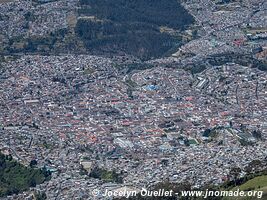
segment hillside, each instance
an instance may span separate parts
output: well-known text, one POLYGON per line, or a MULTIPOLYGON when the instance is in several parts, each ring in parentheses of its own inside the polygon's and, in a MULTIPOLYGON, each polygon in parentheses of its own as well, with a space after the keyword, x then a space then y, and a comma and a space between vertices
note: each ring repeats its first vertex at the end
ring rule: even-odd
POLYGON ((181 39, 180 33, 186 29, 190 25, 194 22, 193 18, 181 5, 178 1, 174 0, 165 1, 163 0, 154 1, 148 0, 136 0, 132 1, 120 0, 80 0, 81 8, 79 12, 80 17, 76 27, 76 33, 83 41, 86 47, 90 52, 103 53, 124 53, 133 55, 143 59, 148 59, 152 57, 159 57, 175 46, 180 46, 182 38, 181 39))
MULTIPOLYGON (((234 191, 238 189, 241 191, 255 191, 253 190, 259 191, 263 191, 263 199, 267 198, 267 177, 266 175, 262 175, 254 178, 250 180, 249 180, 241 185, 233 188, 232 190, 234 191)), ((239 197, 238 200, 253 200, 253 197, 239 197)), ((225 198, 225 200, 229 200, 234 199, 234 198, 227 197, 229 198, 225 198)))
POLYGON ((0 21, 7 26, 13 28, 6 29, 6 32, 0 33, 0 54, 4 55, 25 53, 49 55, 72 53, 89 54, 109 56, 112 55, 131 55, 144 60, 161 57, 176 52, 181 45, 190 40, 191 35, 188 36, 185 32, 194 23, 194 19, 182 5, 176 0, 170 0, 166 1, 162 0, 153 1, 149 0, 135 0, 131 1, 123 0, 76 0, 71 2, 65 1, 40 1, 36 0, 29 3, 28 7, 23 10, 20 5, 13 4, 17 10, 9 10, 4 7, 1 12, 5 13, 8 11, 8 15, 0 13, 0 21), (42 13, 43 8, 50 9, 49 13, 42 13), (18 16, 19 20, 13 20, 14 15, 18 16), (186 35, 185 39, 182 37, 186 35))
POLYGON ((44 182, 45 181, 50 179, 50 173, 44 169, 36 169, 28 167, 26 167, 13 160, 11 156, 6 156, 0 153, 0 197, 8 195, 17 194, 28 189, 44 182))

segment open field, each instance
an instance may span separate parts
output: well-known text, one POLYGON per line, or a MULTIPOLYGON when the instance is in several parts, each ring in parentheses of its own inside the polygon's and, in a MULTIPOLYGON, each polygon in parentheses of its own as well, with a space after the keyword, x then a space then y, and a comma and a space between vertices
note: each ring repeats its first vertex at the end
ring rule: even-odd
MULTIPOLYGON (((261 199, 267 199, 267 175, 263 175, 263 176, 256 177, 239 186, 233 188, 232 191, 234 191, 238 189, 241 191, 254 191, 252 190, 259 191, 263 191, 263 195, 261 199)), ((234 200, 232 199, 239 200, 253 200, 257 198, 257 195, 253 197, 240 197, 238 198, 234 197, 230 198, 230 197, 225 198, 225 200, 234 200)))
POLYGON ((254 177, 256 178, 250 180, 238 187, 240 190, 244 190, 255 189, 267 187, 267 175, 263 175, 265 176, 254 177))

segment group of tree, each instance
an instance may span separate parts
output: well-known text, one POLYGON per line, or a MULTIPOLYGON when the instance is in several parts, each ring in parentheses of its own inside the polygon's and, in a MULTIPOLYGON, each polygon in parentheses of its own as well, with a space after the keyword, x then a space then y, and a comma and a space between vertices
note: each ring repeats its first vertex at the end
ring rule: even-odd
POLYGON ((154 57, 159 57, 181 42, 181 37, 168 34, 160 31, 160 27, 169 27, 181 31, 194 22, 193 18, 181 5, 178 0, 170 0, 166 1, 162 0, 155 1, 149 0, 135 0, 131 1, 125 0, 80 0, 81 7, 80 11, 80 15, 94 16, 97 17, 92 19, 84 18, 80 18, 77 23, 75 30, 77 35, 82 39, 86 47, 90 52, 115 54, 122 53, 133 55, 145 60, 154 57))
POLYGON ((25 166, 16 161, 9 155, 5 155, 0 153, 0 197, 19 193, 29 189, 30 187, 34 187, 38 184, 40 184, 50 179, 51 178, 51 174, 50 173, 45 167, 40 169, 34 168, 36 162, 32 162, 30 167, 25 166))
POLYGON ((267 71, 267 62, 263 60, 258 60, 254 58, 250 55, 246 55, 233 53, 227 53, 225 54, 217 54, 210 57, 207 60, 208 63, 213 66, 218 66, 223 65, 227 63, 235 63, 244 66, 249 66, 253 68, 257 68, 262 71, 267 71))
POLYGON ((89 175, 89 177, 90 177, 102 180, 106 182, 110 182, 123 183, 123 180, 121 174, 116 172, 115 170, 111 170, 111 171, 101 168, 100 168, 97 166, 93 168, 89 175))
POLYGON ((85 14, 89 12, 92 15, 96 16, 101 19, 107 19, 112 21, 121 23, 122 22, 126 23, 137 22, 141 23, 154 24, 160 26, 167 26, 171 28, 178 29, 185 29, 189 25, 194 22, 194 18, 189 14, 185 8, 183 8, 180 2, 176 0, 167 0, 169 1, 161 0, 156 1, 152 0, 130 0, 132 1, 124 0, 80 0, 80 4, 88 9, 82 11, 86 13, 85 14), (85 7, 88 5, 90 7, 85 7))

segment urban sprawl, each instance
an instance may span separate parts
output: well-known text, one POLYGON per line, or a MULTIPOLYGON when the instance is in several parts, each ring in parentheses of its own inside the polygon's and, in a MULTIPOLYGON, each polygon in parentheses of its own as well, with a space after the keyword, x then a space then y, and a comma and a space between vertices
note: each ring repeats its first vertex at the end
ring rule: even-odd
MULTIPOLYGON (((127 73, 117 66, 126 66, 130 63, 141 61, 125 56, 106 58, 97 56, 68 54, 60 55, 21 55, 5 63, 0 74, 0 145, 2 154, 11 154, 13 158, 26 165, 35 159, 40 167, 46 166, 52 173, 52 179, 39 185, 27 192, 7 197, 7 199, 30 199, 31 192, 36 190, 45 192, 49 199, 105 199, 100 195, 92 197, 92 190, 97 189, 103 192, 107 189, 111 191, 126 189, 131 190, 150 187, 164 181, 179 182, 187 181, 197 188, 207 184, 219 185, 230 179, 229 172, 235 166, 242 170, 241 176, 245 174, 245 167, 254 160, 265 160, 267 155, 267 73, 251 65, 244 66, 239 63, 231 62, 210 66, 199 73, 191 73, 185 66, 206 62, 211 56, 226 53, 253 54, 253 58, 260 61, 266 60, 267 47, 266 0, 252 0, 236 1, 226 6, 211 0, 188 0, 182 4, 194 17, 199 27, 198 38, 183 45, 172 56, 143 62, 143 66, 150 66, 143 70, 134 69, 127 73), (108 182, 88 176, 95 167, 118 173, 122 178, 122 182, 108 182)), ((64 0, 45 3, 36 8, 31 1, 22 0, 0 4, 0 13, 10 13, 9 18, 0 17, 1 43, 5 46, 8 38, 20 35, 39 35, 68 26, 67 17, 71 7, 71 15, 75 15, 76 0, 64 0), (41 16, 42 12, 49 12, 50 16, 44 20, 38 19, 30 25, 30 32, 23 32, 23 17, 26 12, 33 9, 34 14, 41 16)))

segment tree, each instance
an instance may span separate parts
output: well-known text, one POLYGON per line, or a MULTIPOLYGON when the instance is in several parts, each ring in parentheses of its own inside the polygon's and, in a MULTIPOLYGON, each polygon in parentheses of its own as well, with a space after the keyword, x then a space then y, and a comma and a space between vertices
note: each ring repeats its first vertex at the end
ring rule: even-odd
POLYGON ((254 130, 252 133, 253 137, 255 137, 257 139, 262 139, 262 134, 260 130, 254 130))
POLYGON ((236 187, 237 180, 242 170, 238 167, 235 167, 231 169, 229 173, 230 178, 234 181, 236 187))
POLYGON ((50 179, 51 175, 49 172, 45 171, 42 169, 38 169, 27 167, 14 160, 13 160, 11 156, 6 156, 0 153, 0 197, 3 197, 7 195, 17 194, 24 191, 29 189, 30 187, 34 187, 38 184, 40 184, 50 179))
POLYGON ((46 200, 47 198, 46 193, 44 192, 38 192, 40 191, 34 193, 34 195, 36 200, 46 200))
POLYGON ((31 160, 30 165, 31 168, 36 166, 37 165, 37 161, 34 159, 35 160, 31 160))

